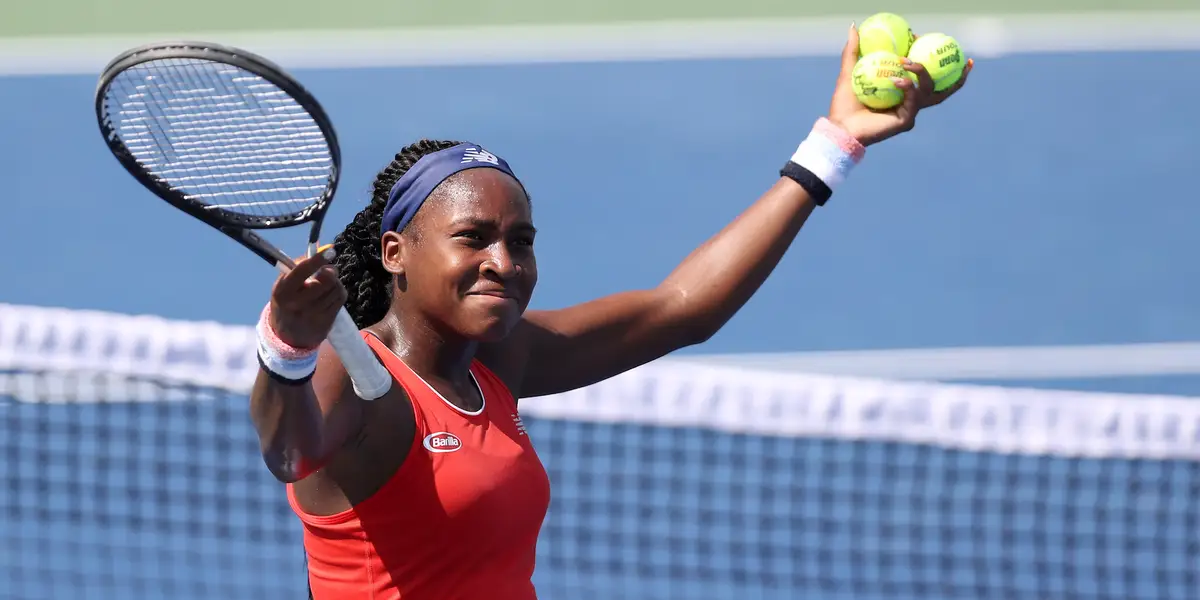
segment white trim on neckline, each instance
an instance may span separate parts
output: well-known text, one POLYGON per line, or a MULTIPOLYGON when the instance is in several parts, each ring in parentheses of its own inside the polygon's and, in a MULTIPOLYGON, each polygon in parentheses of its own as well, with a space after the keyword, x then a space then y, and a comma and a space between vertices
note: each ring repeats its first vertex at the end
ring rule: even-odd
POLYGON ((476 377, 472 368, 467 368, 471 379, 479 393, 481 400, 481 406, 479 410, 473 412, 462 409, 448 400, 413 369, 386 344, 371 332, 367 333, 380 341, 384 348, 411 373, 448 406, 461 414, 468 416, 477 416, 482 415, 486 408, 487 402, 486 395, 476 377))
POLYGON ((405 367, 409 369, 426 387, 441 399, 447 406, 464 415, 469 416, 479 416, 485 411, 487 402, 486 396, 473 371, 469 369, 469 373, 472 381, 479 392, 481 400, 481 406, 478 410, 473 412, 464 410, 451 402, 405 363, 405 367))

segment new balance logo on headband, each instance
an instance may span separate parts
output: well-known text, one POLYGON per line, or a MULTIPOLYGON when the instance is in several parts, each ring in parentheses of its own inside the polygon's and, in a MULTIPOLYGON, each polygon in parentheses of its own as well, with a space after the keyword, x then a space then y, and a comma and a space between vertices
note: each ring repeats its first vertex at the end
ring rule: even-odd
POLYGON ((473 147, 465 149, 461 163, 466 164, 473 162, 481 162, 495 165, 499 164, 498 158, 493 154, 483 149, 473 147))
POLYGON ((472 142, 465 142, 421 157, 392 187, 383 214, 380 227, 382 232, 402 231, 422 204, 439 184, 447 178, 461 171, 479 168, 498 169, 519 182, 505 160, 472 142))

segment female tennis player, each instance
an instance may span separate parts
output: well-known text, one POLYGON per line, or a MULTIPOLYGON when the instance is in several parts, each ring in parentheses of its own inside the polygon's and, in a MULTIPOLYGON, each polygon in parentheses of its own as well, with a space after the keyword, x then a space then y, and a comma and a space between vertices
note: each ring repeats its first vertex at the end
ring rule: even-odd
POLYGON ((918 76, 919 86, 900 78, 906 99, 892 112, 865 110, 851 91, 850 73, 856 61, 857 35, 852 27, 827 118, 819 119, 772 187, 730 224, 693 252, 658 287, 619 294, 561 310, 525 311, 537 280, 530 202, 523 185, 504 160, 476 144, 422 141, 403 149, 376 179, 372 201, 335 240, 336 263, 318 253, 278 280, 258 326, 261 370, 251 397, 251 411, 268 467, 287 487, 288 499, 303 524, 311 593, 317 600, 370 598, 378 600, 534 599, 535 546, 550 497, 549 481, 518 417, 517 399, 563 392, 595 383, 713 336, 764 282, 816 206, 822 205, 872 145, 913 128, 919 110, 947 100, 967 80, 940 94, 920 65, 905 65, 918 76), (376 401, 361 401, 333 351, 322 344, 340 307, 345 304, 397 385, 376 401))

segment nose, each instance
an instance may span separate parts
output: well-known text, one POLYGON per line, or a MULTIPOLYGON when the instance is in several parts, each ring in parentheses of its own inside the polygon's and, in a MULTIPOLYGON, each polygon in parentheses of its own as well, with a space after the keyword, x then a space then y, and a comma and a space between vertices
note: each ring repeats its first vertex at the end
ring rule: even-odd
POLYGON ((503 281, 509 280, 514 278, 521 272, 521 267, 512 258, 511 251, 503 244, 494 244, 490 249, 488 257, 481 266, 481 270, 485 275, 490 272, 496 277, 503 281))

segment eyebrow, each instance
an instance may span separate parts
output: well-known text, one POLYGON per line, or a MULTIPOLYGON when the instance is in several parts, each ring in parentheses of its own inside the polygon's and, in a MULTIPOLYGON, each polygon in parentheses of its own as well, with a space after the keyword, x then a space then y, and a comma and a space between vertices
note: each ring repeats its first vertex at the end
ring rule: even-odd
MULTIPOLYGON (((451 224, 452 227, 472 226, 483 229, 497 229, 498 227, 494 220, 479 218, 462 218, 454 220, 451 224)), ((537 228, 528 222, 520 222, 513 226, 514 230, 537 234, 537 228)))

